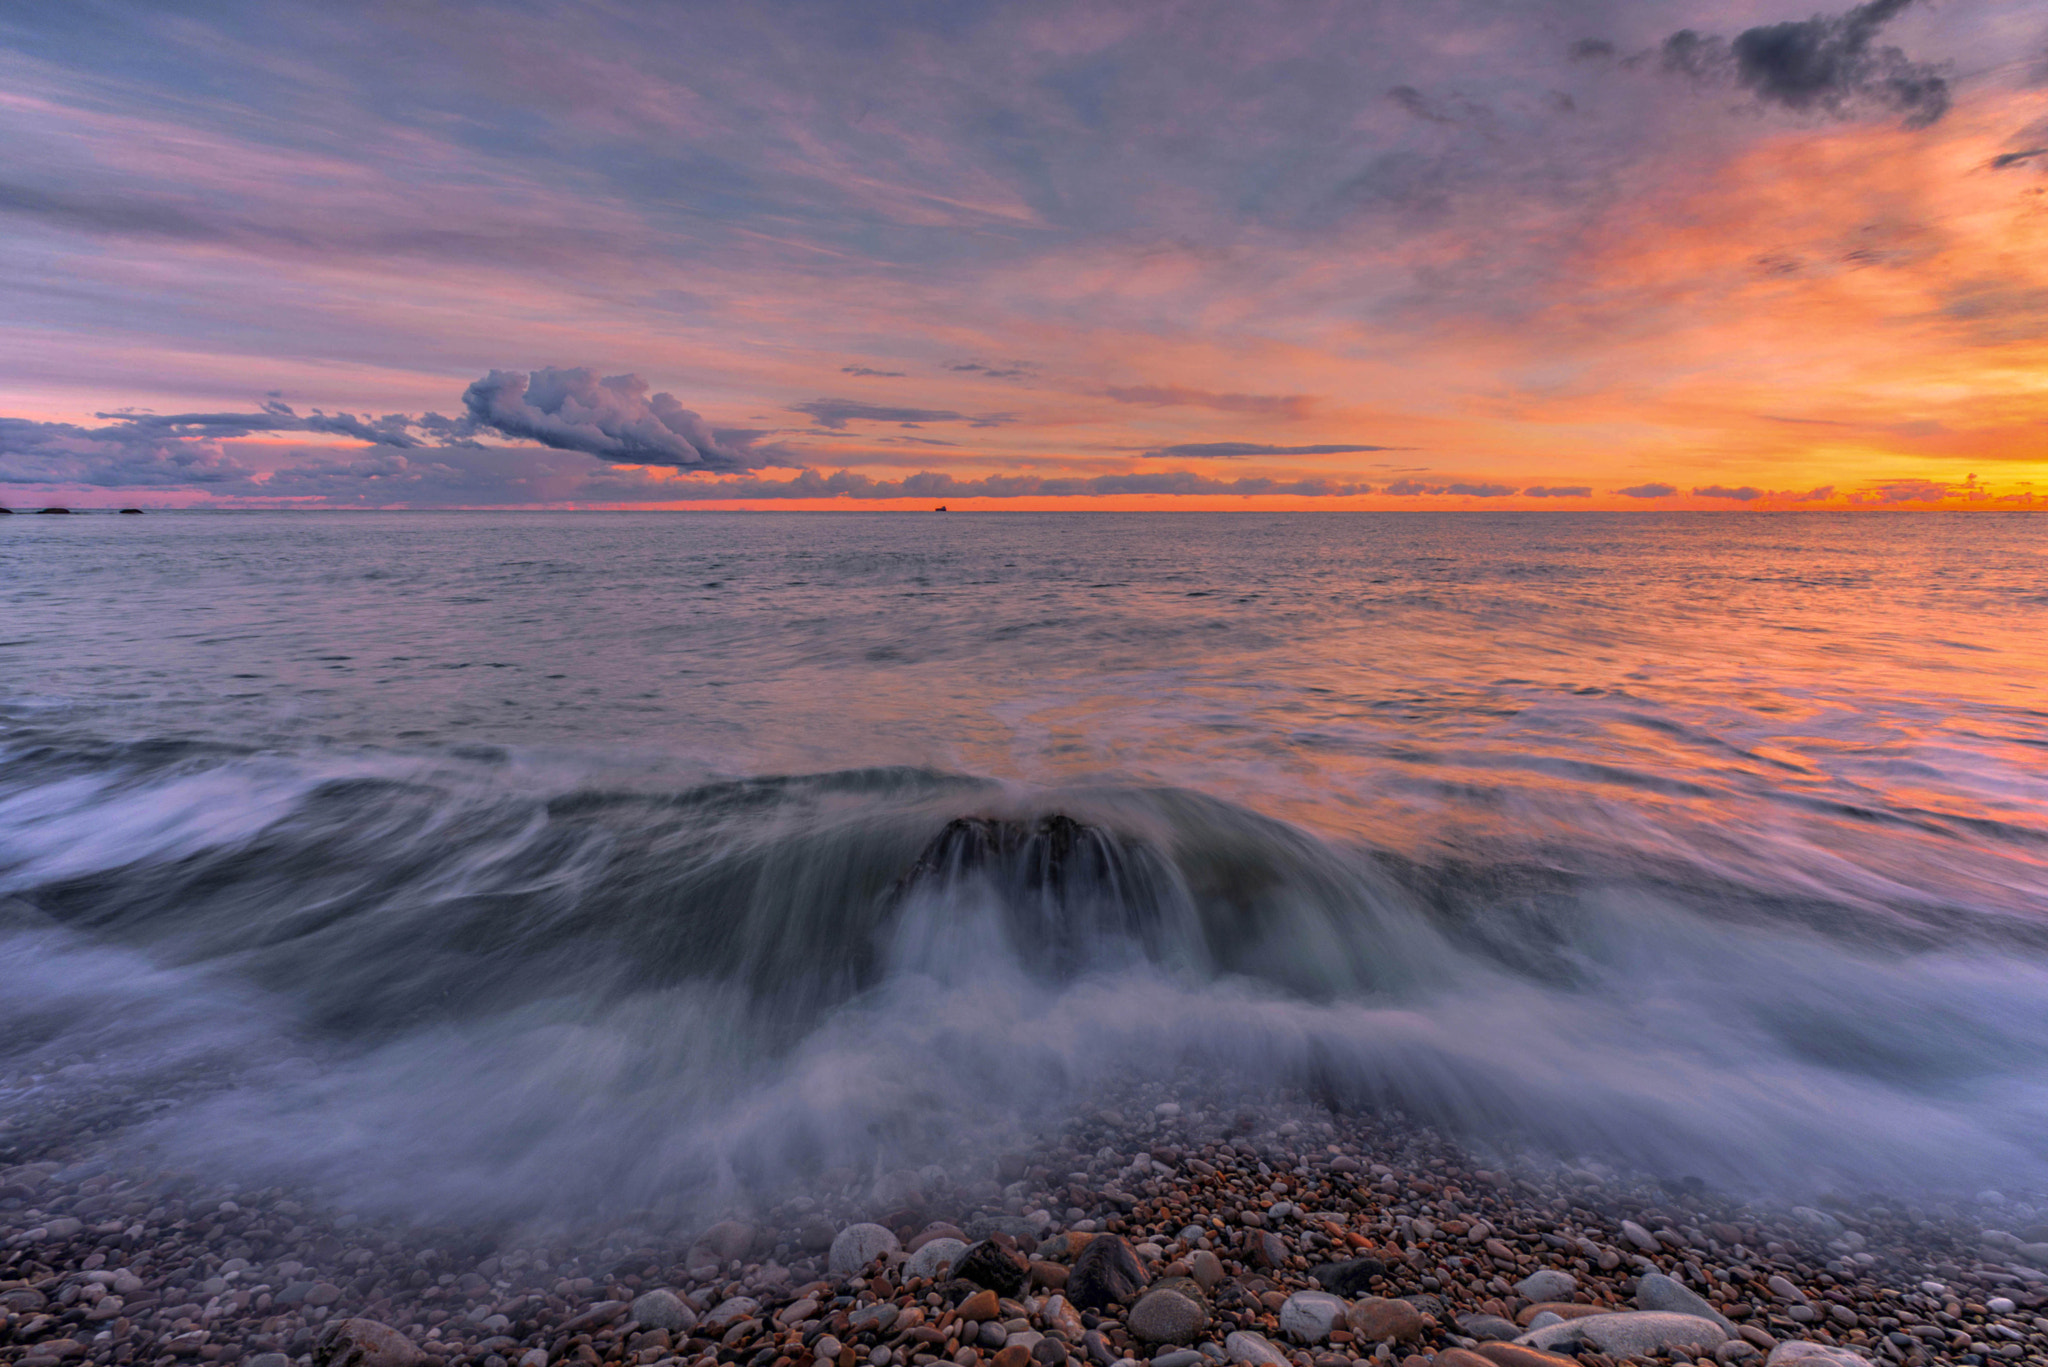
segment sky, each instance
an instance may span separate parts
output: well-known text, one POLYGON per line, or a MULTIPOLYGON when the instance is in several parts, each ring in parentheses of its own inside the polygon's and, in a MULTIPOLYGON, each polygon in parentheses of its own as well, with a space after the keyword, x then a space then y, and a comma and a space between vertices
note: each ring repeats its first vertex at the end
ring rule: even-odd
POLYGON ((119 3, 13 0, 0 17, 0 505, 357 507, 1874 509, 2048 507, 2048 11, 2035 0, 1885 0, 1819 12, 1791 0, 1303 0, 872 3, 119 3))

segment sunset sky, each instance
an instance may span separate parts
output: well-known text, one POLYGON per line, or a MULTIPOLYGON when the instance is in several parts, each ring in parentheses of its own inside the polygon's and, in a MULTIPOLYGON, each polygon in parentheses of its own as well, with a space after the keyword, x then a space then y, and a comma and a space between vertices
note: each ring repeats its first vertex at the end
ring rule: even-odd
POLYGON ((1787 0, 1114 3, 105 3, 16 0, 0 24, 0 504, 361 506, 1695 508, 2048 507, 2048 11, 2036 0, 1885 0, 1819 14, 1787 0))

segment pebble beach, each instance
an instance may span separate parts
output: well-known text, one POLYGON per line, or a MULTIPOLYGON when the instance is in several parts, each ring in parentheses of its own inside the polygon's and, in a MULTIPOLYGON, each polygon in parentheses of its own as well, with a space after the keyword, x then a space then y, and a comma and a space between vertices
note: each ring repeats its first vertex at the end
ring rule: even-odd
POLYGON ((277 1189, 249 1192, 189 1175, 143 1176, 60 1147, 0 1169, 0 1361, 26 1366, 210 1363, 271 1367, 543 1367, 559 1363, 684 1367, 1132 1367, 1354 1367, 1535 1367, 1539 1364, 2048 1363, 2048 1232, 2000 1193, 1928 1207, 1871 1198, 1779 1206, 1745 1203, 1688 1180, 1654 1182, 1589 1162, 1483 1161, 1448 1137, 1393 1116, 1334 1115, 1312 1108, 1206 1109, 1151 1089, 987 1160, 984 1171, 831 1172, 774 1204, 659 1233, 616 1218, 573 1229, 430 1227, 359 1218, 277 1189))

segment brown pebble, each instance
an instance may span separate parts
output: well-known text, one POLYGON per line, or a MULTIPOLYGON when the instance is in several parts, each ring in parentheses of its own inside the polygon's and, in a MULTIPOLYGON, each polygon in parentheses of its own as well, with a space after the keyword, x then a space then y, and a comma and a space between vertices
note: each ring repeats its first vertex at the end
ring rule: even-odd
POLYGON ((1030 1278, 1033 1284, 1042 1288, 1054 1290, 1064 1289, 1068 1279, 1068 1269, 1051 1261, 1038 1260, 1031 1263, 1030 1278))
POLYGON ((1346 1313, 1346 1324, 1360 1340, 1372 1342, 1417 1338, 1425 1327, 1422 1312, 1409 1302, 1374 1296, 1364 1298, 1354 1303, 1346 1313))
POLYGON ((1526 1306, 1516 1317, 1516 1322, 1525 1327, 1538 1315, 1546 1312, 1555 1314, 1561 1319, 1569 1320, 1613 1312, 1611 1307, 1568 1302, 1541 1302, 1526 1306))
POLYGON ((995 1291, 984 1288, 970 1296, 957 1307, 957 1316, 961 1319, 984 1322, 996 1319, 999 1313, 999 1299, 995 1291))
POLYGON ((997 1352, 993 1361, 993 1367, 1029 1367, 1031 1356, 1028 1348, 1020 1344, 1009 1344, 997 1352))
POLYGON ((1452 1347, 1439 1352, 1433 1360, 1436 1367, 1494 1367, 1490 1360, 1476 1353, 1462 1348, 1452 1347))
POLYGON ((1577 1367, 1577 1359, 1511 1343, 1483 1343, 1475 1350, 1477 1355, 1495 1367, 1577 1367))

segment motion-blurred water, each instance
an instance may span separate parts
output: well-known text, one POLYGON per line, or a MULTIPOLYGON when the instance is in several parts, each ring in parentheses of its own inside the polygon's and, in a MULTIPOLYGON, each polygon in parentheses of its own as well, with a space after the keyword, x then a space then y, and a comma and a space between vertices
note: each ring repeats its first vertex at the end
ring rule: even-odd
POLYGON ((0 520, 0 899, 0 1148, 24 1153, 60 1125, 185 1161, 325 1181, 360 1201, 518 1211, 561 1201, 718 1202, 820 1169, 941 1162, 1134 1076, 1230 1095, 1280 1082, 1334 1105, 1395 1105, 1499 1141, 1606 1154, 1739 1187, 2041 1185, 2048 1141, 2048 523, 2022 516, 184 514, 0 520))

